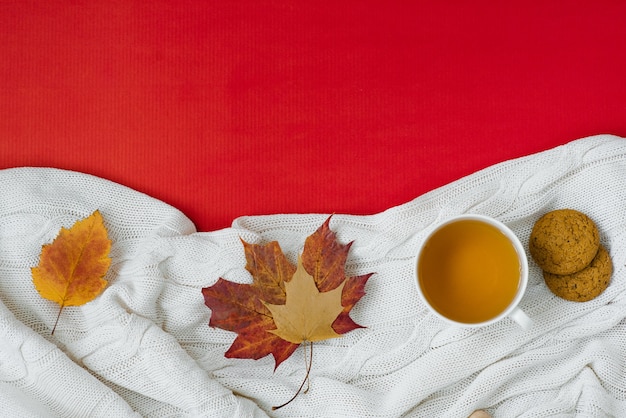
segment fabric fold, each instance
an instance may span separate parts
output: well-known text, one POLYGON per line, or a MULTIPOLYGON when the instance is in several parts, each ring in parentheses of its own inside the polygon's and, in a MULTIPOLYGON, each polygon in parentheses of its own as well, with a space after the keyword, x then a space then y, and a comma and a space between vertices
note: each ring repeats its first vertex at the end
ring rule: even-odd
POLYGON ((89 175, 48 168, 19 168, 0 171, 0 301, 0 331, 7 342, 0 345, 0 405, 24 416, 56 416, 319 417, 469 416, 475 409, 486 409, 496 417, 575 416, 626 416, 626 346, 626 140, 606 134, 580 139, 550 150, 497 164, 378 214, 367 216, 333 214, 330 225, 342 243, 353 242, 346 266, 347 275, 375 273, 368 282, 365 295, 350 312, 355 322, 367 326, 315 346, 310 390, 279 411, 271 408, 290 398, 304 377, 304 351, 298 350, 275 370, 271 356, 256 360, 226 359, 224 355, 235 334, 208 326, 211 311, 205 306, 200 290, 221 278, 241 283, 250 282, 241 241, 260 243, 276 240, 294 263, 307 237, 321 225, 329 214, 284 214, 238 217, 228 229, 198 233, 189 219, 175 208, 118 184, 89 175), (526 246, 533 223, 544 213, 557 208, 574 208, 587 214, 598 224, 602 243, 609 251, 615 266, 611 284, 597 299, 583 303, 567 302, 555 296, 546 288, 539 268, 531 261, 528 287, 520 306, 535 321, 532 328, 524 332, 509 317, 482 329, 456 329, 440 321, 418 301, 415 286, 415 254, 422 239, 438 222, 458 213, 480 213, 502 220, 526 246), (42 245, 52 240, 62 225, 66 227, 97 209, 103 214, 113 245, 109 284, 101 296, 83 306, 65 308, 54 336, 49 335, 59 307, 39 297, 32 285, 29 268, 35 265, 42 245))

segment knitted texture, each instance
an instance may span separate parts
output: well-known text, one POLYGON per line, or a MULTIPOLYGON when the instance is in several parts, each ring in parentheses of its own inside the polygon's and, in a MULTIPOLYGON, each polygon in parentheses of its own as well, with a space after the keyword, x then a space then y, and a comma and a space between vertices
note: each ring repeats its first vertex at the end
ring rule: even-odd
POLYGON ((211 285, 220 277, 236 282, 250 282, 240 238, 255 244, 276 240, 294 264, 307 236, 323 223, 328 214, 294 214, 237 218, 230 229, 198 233, 189 219, 178 210, 129 188, 89 175, 47 168, 19 168, 0 171, 0 410, 5 417, 264 417, 466 417, 481 407, 498 417, 589 416, 626 416, 626 139, 604 135, 582 139, 538 154, 500 163, 371 217, 334 214, 330 225, 342 243, 353 241, 346 266, 348 276, 375 272, 368 282, 365 295, 350 312, 353 320, 367 327, 315 345, 310 390, 279 411, 270 410, 293 396, 305 374, 304 349, 299 349, 275 370, 271 356, 257 360, 225 359, 224 354, 234 339, 234 333, 208 327, 211 311, 204 305, 201 289, 211 285), (526 247, 533 224, 543 214, 557 208, 573 208, 588 214, 598 225, 602 244, 608 249, 615 267, 610 285, 598 298, 585 303, 567 302, 553 295, 544 284, 541 271, 531 259, 529 283, 520 307, 534 320, 533 326, 525 331, 509 318, 479 329, 455 328, 439 320, 418 301, 414 268, 416 251, 424 236, 439 222, 459 213, 480 213, 499 219, 512 229, 526 247), (54 335, 50 334, 59 306, 41 298, 33 287, 30 269, 38 263, 41 246, 53 240, 62 226, 68 227, 97 209, 101 211, 113 243, 107 289, 93 301, 82 306, 65 308, 54 335))

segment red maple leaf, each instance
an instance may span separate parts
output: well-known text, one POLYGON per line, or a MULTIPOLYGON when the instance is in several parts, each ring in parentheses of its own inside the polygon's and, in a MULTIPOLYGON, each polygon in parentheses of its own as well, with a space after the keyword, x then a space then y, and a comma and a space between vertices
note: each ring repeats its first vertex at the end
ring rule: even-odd
MULTIPOLYGON (((229 358, 258 359, 272 353, 276 368, 293 353, 300 344, 292 341, 316 340, 335 337, 361 327, 348 314, 365 293, 364 288, 372 273, 353 277, 345 277, 345 263, 352 243, 344 245, 338 242, 335 233, 329 229, 330 216, 322 226, 306 239, 300 265, 305 270, 300 273, 298 281, 303 283, 311 277, 315 284, 312 292, 321 294, 320 298, 329 300, 328 304, 332 304, 330 293, 342 285, 340 303, 334 310, 338 313, 324 333, 312 334, 302 331, 302 337, 291 337, 292 343, 276 334, 290 334, 281 330, 280 318, 273 318, 280 307, 281 317, 294 315, 292 323, 298 324, 297 314, 288 301, 289 296, 294 300, 301 295, 288 295, 288 287, 293 292, 302 292, 302 286, 285 285, 292 280, 297 269, 284 255, 278 243, 274 241, 263 245, 246 243, 242 240, 247 262, 246 267, 254 279, 251 284, 233 283, 220 278, 215 284, 202 290, 206 305, 212 312, 209 325, 237 333, 236 338, 224 356, 229 358)), ((316 304, 306 314, 315 315, 316 304)))

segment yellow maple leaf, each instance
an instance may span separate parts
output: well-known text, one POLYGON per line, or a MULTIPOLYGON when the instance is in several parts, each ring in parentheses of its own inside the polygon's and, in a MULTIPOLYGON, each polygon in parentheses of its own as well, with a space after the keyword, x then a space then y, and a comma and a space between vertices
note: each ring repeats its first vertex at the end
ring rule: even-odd
POLYGON ((299 344, 305 341, 313 342, 342 336, 332 328, 332 324, 344 309, 341 303, 342 293, 344 282, 334 289, 323 293, 318 291, 313 277, 307 273, 302 264, 303 259, 299 258, 297 268, 291 280, 284 283, 286 297, 285 304, 281 305, 265 304, 272 314, 276 328, 270 332, 291 343, 299 344))
POLYGON ((42 297, 60 304, 60 309, 52 332, 53 334, 63 307, 82 305, 92 300, 102 292, 108 282, 103 278, 107 272, 111 262, 109 255, 111 245, 101 213, 97 210, 88 217, 78 221, 70 229, 62 228, 52 243, 43 245, 38 266, 31 269, 34 286, 42 297))

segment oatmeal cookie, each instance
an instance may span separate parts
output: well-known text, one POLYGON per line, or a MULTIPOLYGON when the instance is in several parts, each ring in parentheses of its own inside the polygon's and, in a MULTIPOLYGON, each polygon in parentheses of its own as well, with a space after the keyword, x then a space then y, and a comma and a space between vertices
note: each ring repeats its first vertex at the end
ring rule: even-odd
POLYGON ((597 254, 589 266, 578 272, 567 275, 558 275, 550 273, 544 271, 543 275, 547 286, 553 293, 562 298, 571 301, 583 302, 593 299, 602 293, 606 289, 609 284, 613 268, 611 259, 607 250, 602 246, 600 246, 597 254))
POLYGON ((597 226, 587 215, 572 209, 560 209, 545 213, 535 224, 530 235, 529 246, 530 253, 539 266, 548 273, 563 275, 572 274, 588 266, 597 253, 599 246, 599 232, 597 226))

